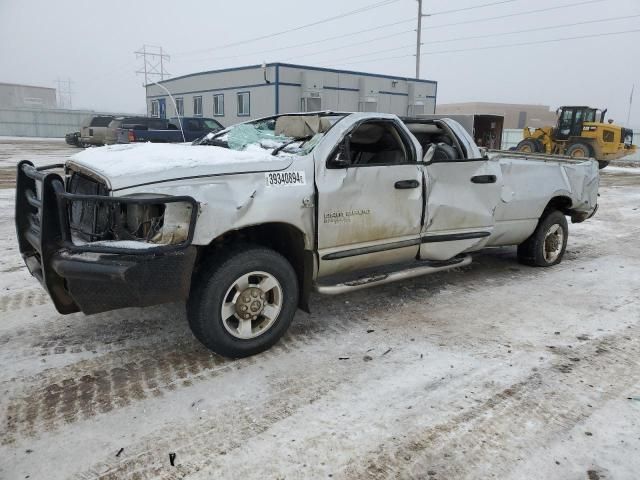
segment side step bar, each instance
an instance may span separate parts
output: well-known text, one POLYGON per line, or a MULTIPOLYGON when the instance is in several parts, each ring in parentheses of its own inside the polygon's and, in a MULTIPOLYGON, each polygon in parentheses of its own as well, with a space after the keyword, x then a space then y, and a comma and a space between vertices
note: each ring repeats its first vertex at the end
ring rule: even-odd
POLYGON ((429 264, 419 266, 411 267, 396 271, 374 274, 332 285, 315 284, 314 288, 317 293, 332 295, 340 294, 389 283, 396 281, 408 279, 428 274, 435 273, 469 265, 472 261, 471 255, 467 255, 455 261, 446 263, 442 265, 432 262, 426 262, 429 264))

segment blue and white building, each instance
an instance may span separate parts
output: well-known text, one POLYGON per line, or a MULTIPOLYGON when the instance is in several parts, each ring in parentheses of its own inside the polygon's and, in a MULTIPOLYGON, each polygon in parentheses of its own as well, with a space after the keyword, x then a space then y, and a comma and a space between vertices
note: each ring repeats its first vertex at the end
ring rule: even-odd
POLYGON ((280 63, 265 64, 201 72, 177 77, 159 82, 174 96, 176 107, 163 89, 154 83, 146 86, 147 111, 149 115, 158 117, 189 116, 214 117, 226 126, 247 120, 281 113, 324 110, 345 111, 367 111, 391 113, 403 116, 435 113, 437 86, 435 81, 353 71, 280 63))

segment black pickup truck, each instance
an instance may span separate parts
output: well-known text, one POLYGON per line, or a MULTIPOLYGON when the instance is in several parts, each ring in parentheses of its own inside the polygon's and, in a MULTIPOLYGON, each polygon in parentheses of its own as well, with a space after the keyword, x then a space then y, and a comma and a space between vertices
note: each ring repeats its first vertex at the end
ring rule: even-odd
POLYGON ((216 132, 224 128, 220 123, 215 120, 210 118, 194 117, 175 117, 165 121, 167 126, 161 129, 151 128, 153 126, 146 124, 135 124, 124 127, 117 130, 117 143, 149 142, 156 143, 169 143, 190 142, 202 137, 211 132, 216 132), (180 122, 182 125, 182 132, 180 129, 180 122))

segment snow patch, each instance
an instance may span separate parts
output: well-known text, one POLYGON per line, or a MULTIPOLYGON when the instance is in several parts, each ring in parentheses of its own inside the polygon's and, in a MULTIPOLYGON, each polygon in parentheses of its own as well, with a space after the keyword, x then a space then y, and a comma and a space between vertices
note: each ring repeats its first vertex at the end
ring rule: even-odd
POLYGON ((220 147, 212 146, 199 146, 179 144, 167 144, 144 143, 140 144, 127 144, 115 145, 85 150, 72 156, 71 161, 90 167, 99 173, 113 175, 122 175, 133 171, 137 174, 148 172, 156 172, 162 170, 170 170, 177 167, 185 168, 194 168, 206 166, 268 161, 274 159, 269 152, 252 149, 248 151, 235 151, 220 147))

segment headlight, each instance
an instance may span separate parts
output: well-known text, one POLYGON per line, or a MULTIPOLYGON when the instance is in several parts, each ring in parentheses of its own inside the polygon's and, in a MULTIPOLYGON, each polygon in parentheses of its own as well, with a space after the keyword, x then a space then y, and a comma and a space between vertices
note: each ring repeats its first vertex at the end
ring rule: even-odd
POLYGON ((151 249, 178 249, 188 246, 192 239, 198 205, 192 197, 166 197, 143 195, 120 197, 77 195, 67 193, 63 195, 67 202, 71 242, 71 250, 76 246, 79 250, 109 253, 151 249), (82 206, 83 212, 91 212, 90 217, 82 217, 84 222, 78 222, 78 205, 82 206))

